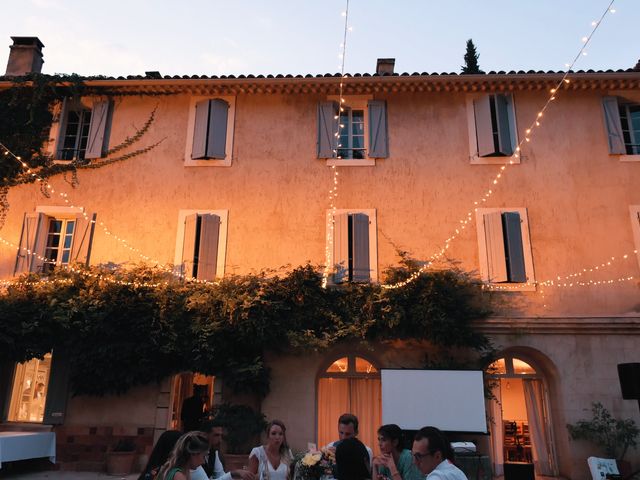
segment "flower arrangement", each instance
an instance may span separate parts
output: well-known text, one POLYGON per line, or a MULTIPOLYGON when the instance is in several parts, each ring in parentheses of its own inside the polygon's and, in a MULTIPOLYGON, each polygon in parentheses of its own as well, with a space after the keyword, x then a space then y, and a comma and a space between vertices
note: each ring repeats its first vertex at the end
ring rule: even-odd
POLYGON ((295 457, 295 480, 320 480, 322 477, 333 478, 335 463, 335 450, 331 448, 326 448, 321 451, 310 451, 295 457))

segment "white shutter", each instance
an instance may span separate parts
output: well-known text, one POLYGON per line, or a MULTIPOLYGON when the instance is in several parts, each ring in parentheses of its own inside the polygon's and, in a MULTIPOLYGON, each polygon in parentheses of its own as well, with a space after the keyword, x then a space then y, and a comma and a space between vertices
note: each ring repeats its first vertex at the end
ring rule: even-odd
POLYGON ((210 104, 209 100, 204 100, 196 103, 194 130, 191 158, 194 159, 205 159, 207 154, 207 141, 209 122, 209 108, 210 104))
POLYGON ((487 254, 488 276, 488 280, 493 283, 508 281, 502 222, 502 217, 501 212, 486 213, 483 216, 487 254))
POLYGON ((109 101, 101 101, 94 103, 91 113, 91 118, 89 127, 89 131, 85 155, 85 159, 92 159, 102 157, 105 150, 109 114, 112 103, 109 101))
POLYGON ((193 278, 196 240, 196 234, 198 215, 196 214, 185 216, 184 225, 184 232, 182 254, 182 274, 187 278, 193 278))
POLYGON ((198 253, 198 259, 197 278, 200 280, 215 280, 216 276, 220 226, 221 222, 219 216, 212 214, 202 214, 200 217, 200 233, 198 253))
POLYGON ((349 258, 349 239, 348 214, 339 214, 334 216, 333 255, 333 267, 335 268, 334 279, 334 283, 340 283, 348 280, 349 258))
POLYGON ((602 100, 605 122, 608 138, 609 152, 612 154, 626 154, 619 109, 618 99, 614 96, 605 96, 602 100))
POLYGON ((14 275, 19 275, 23 273, 35 271, 34 267, 38 265, 42 265, 42 261, 34 262, 37 260, 36 255, 43 255, 44 247, 38 251, 39 246, 42 245, 42 238, 46 238, 46 231, 47 217, 42 213, 25 213, 24 218, 14 270, 14 275))
POLYGON ((491 117, 490 96, 485 94, 482 98, 476 99, 473 101, 476 132, 476 138, 477 142, 478 154, 481 157, 493 155, 496 153, 494 143, 492 122, 491 117))
POLYGON ((77 216, 74 230, 71 254, 71 262, 80 262, 88 266, 89 265, 91 250, 95 228, 96 217, 96 213, 89 213, 86 218, 81 215, 77 216))

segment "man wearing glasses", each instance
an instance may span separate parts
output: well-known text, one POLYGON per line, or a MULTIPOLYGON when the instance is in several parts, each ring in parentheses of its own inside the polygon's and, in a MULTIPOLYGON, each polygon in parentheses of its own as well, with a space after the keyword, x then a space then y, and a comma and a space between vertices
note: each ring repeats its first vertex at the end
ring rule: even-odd
POLYGON ((454 456, 453 450, 450 443, 439 429, 432 427, 424 427, 417 432, 415 437, 412 450, 414 463, 427 480, 468 480, 464 473, 452 463, 454 456))

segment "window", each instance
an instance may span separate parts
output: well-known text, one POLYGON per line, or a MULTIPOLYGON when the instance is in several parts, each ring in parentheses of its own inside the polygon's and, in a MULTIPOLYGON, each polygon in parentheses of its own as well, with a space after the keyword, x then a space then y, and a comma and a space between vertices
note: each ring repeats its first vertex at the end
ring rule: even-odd
POLYGON ((227 210, 180 210, 179 215, 175 262, 180 274, 188 278, 211 281, 224 275, 226 248, 227 222, 228 214, 227 210))
POLYGON ((331 265, 334 265, 333 283, 377 281, 377 247, 376 234, 377 230, 375 210, 337 210, 333 218, 333 243, 331 265))
POLYGON ((345 98, 345 102, 339 107, 339 98, 332 98, 318 105, 318 124, 317 157, 328 159, 327 165, 361 166, 366 165, 375 165, 375 158, 385 158, 389 157, 386 102, 382 100, 374 100, 367 96, 350 96, 345 98))
MULTIPOLYGON (((605 123, 609 149, 610 154, 627 155, 640 155, 640 104, 631 102, 621 97, 611 96, 607 96, 603 98, 603 107, 605 123)), ((622 157, 621 160, 629 160, 622 157)))
POLYGON ((502 209, 494 208, 490 209, 477 209, 476 216, 478 228, 478 238, 481 276, 484 281, 496 284, 516 284, 514 289, 523 290, 535 290, 533 270, 533 263, 530 244, 527 212, 525 208, 502 209))
POLYGON ((631 205, 630 208, 630 212, 635 249, 637 258, 640 265, 640 205, 631 205))
POLYGON ((376 435, 377 429, 381 424, 381 383, 379 369, 368 359, 351 354, 337 359, 320 373, 318 381, 317 399, 318 411, 318 445, 322 447, 336 440, 338 435, 338 417, 344 413, 348 412, 357 416, 359 420, 359 433, 358 438, 365 444, 373 448, 374 452, 378 452, 376 435))
POLYGON ((187 129, 187 143, 185 151, 185 166, 230 166, 232 158, 235 111, 235 97, 219 97, 215 98, 193 97, 191 100, 189 117, 187 129))
POLYGON ((113 105, 111 101, 97 101, 88 106, 79 100, 65 99, 63 103, 60 118, 56 159, 66 161, 99 158, 105 155, 108 147, 108 141, 113 105))
POLYGON ((56 266, 69 264, 75 262, 89 263, 95 225, 96 213, 83 215, 80 209, 71 207, 37 207, 35 213, 25 214, 19 243, 20 247, 17 254, 14 275, 27 272, 46 273, 51 272, 56 266))
POLYGON ((479 96, 468 96, 467 101, 467 110, 471 163, 479 164, 498 163, 519 163, 519 157, 512 157, 518 145, 516 120, 513 96, 509 94, 490 94, 479 96))

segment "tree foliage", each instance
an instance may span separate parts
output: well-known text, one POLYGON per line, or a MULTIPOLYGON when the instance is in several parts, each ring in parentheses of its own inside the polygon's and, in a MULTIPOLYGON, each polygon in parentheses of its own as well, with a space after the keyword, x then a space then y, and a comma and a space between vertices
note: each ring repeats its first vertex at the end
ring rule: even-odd
POLYGON ((484 73, 480 68, 478 63, 479 55, 473 42, 472 39, 468 39, 466 45, 466 52, 464 56, 464 60, 465 64, 461 67, 462 69, 462 74, 480 74, 484 73))
MULTIPOLYGON (((0 360, 18 362, 37 357, 57 348, 70 352, 72 389, 77 394, 122 393, 134 386, 156 381, 181 371, 195 371, 220 377, 237 391, 246 390, 265 395, 269 388, 269 369, 264 360, 266 352, 292 353, 323 349, 342 342, 408 339, 423 341, 446 348, 466 349, 481 355, 492 349, 488 339, 473 328, 472 321, 486 318, 492 311, 492 298, 472 276, 456 268, 428 271, 403 289, 387 290, 375 284, 352 284, 324 289, 319 269, 307 264, 281 274, 266 273, 227 277, 215 285, 180 281, 168 273, 143 266, 128 269, 102 266, 90 267, 80 274, 60 268, 43 281, 32 273, 0 294, 0 360)), ((405 278, 412 271, 408 265, 402 265, 389 270, 390 280, 405 278)))

